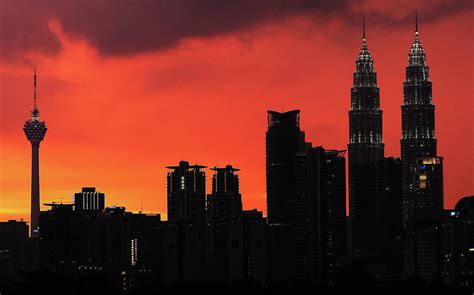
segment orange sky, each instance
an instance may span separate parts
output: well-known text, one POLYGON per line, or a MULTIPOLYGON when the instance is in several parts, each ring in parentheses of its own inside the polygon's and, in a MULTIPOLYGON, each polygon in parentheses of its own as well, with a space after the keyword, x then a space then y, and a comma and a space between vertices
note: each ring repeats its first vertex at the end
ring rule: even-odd
MULTIPOLYGON (((333 149, 347 149, 350 90, 356 57, 361 45, 360 23, 344 21, 344 16, 335 16, 319 21, 303 13, 295 13, 285 17, 273 18, 224 32, 181 37, 177 43, 166 47, 122 54, 105 54, 85 35, 67 32, 61 19, 47 18, 47 30, 58 40, 60 50, 55 53, 39 50, 34 46, 24 48, 13 56, 3 54, 0 61, 0 220, 29 218, 31 148, 23 133, 22 127, 32 107, 32 72, 36 65, 38 73, 38 101, 41 119, 46 121, 48 131, 40 149, 41 203, 53 201, 71 201, 73 193, 85 186, 94 186, 106 194, 106 204, 127 206, 127 210, 166 213, 166 166, 184 160, 209 166, 231 164, 242 169, 240 174, 244 208, 266 209, 265 176, 265 148, 266 110, 301 109, 302 127, 309 141, 333 149)), ((472 21, 474 14, 471 9, 436 18, 424 23, 421 10, 420 37, 426 52, 433 83, 433 100, 436 107, 436 128, 439 155, 445 156, 445 206, 451 208, 461 197, 474 194, 472 64, 472 21)), ((408 25, 387 25, 380 21, 374 24, 367 18, 368 47, 374 58, 380 88, 386 156, 399 156, 401 125, 402 84, 410 46, 413 39, 413 27, 408 25)), ((413 6, 389 1, 382 6, 376 0, 350 6, 356 16, 369 8, 399 19, 412 14, 413 6)))

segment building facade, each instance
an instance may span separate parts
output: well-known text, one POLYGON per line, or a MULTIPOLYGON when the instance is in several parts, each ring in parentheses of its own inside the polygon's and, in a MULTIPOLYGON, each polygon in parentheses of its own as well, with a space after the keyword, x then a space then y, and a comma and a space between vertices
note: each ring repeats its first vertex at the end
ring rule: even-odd
POLYGON ((380 222, 379 217, 381 217, 379 204, 381 196, 380 185, 377 181, 377 168, 384 157, 384 146, 382 132, 382 111, 380 107, 380 91, 377 85, 377 77, 372 56, 368 49, 365 36, 365 23, 364 25, 362 47, 356 59, 356 70, 353 77, 353 85, 351 89, 351 107, 349 113, 349 142, 348 146, 349 180, 349 212, 351 227, 351 252, 355 258, 372 258, 378 254, 379 246, 377 239, 379 235, 377 226, 380 222))
POLYGON ((404 256, 404 277, 410 277, 419 276, 428 281, 435 281, 440 279, 441 273, 441 223, 443 212, 443 165, 442 158, 437 156, 437 141, 435 133, 435 108, 432 98, 432 84, 424 50, 419 38, 418 23, 416 18, 415 38, 410 49, 404 84, 404 98, 402 106, 402 130, 401 143, 402 177, 403 221, 405 231, 404 256))

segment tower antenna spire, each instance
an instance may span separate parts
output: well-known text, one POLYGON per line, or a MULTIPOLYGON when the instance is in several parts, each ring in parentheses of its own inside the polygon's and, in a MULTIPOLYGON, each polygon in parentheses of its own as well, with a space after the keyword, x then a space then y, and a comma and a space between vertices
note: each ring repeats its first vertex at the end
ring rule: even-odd
POLYGON ((34 103, 33 110, 31 113, 32 116, 31 117, 33 121, 34 121, 38 120, 39 116, 39 111, 37 105, 37 82, 36 67, 34 70, 34 103))
POLYGON ((366 31, 365 20, 365 16, 363 16, 363 42, 366 42, 366 31))
POLYGON ((36 103, 37 97, 36 93, 38 92, 36 90, 37 86, 37 82, 36 67, 34 70, 34 109, 37 109, 37 105, 36 103))
POLYGON ((415 10, 415 34, 418 35, 418 17, 417 10, 415 10))

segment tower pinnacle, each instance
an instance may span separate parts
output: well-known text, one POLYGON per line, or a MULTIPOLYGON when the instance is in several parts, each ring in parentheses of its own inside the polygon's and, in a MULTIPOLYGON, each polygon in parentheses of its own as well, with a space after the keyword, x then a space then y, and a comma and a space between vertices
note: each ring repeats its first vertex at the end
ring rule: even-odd
POLYGON ((415 10, 415 34, 417 37, 419 32, 418 29, 418 19, 417 10, 415 10))
POLYGON ((37 106, 37 82, 36 84, 37 80, 36 69, 35 67, 34 74, 34 103, 33 110, 31 113, 31 120, 34 121, 38 121, 39 119, 39 110, 37 106))
POLYGON ((362 39, 365 44, 366 41, 366 35, 365 20, 365 16, 363 16, 363 37, 362 39))

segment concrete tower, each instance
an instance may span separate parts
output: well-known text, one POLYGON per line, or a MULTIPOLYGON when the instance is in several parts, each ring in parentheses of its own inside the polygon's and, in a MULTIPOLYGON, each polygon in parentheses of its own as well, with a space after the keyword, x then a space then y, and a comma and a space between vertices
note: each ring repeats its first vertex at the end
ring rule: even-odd
POLYGON ((39 175, 39 150, 40 144, 44 137, 47 130, 45 122, 39 120, 39 110, 37 106, 36 87, 36 71, 35 69, 34 78, 34 104, 33 109, 31 112, 31 118, 25 122, 23 129, 27 138, 30 142, 32 146, 32 167, 31 190, 31 223, 30 229, 32 237, 37 237, 39 232, 38 230, 40 209, 40 198, 39 175))

